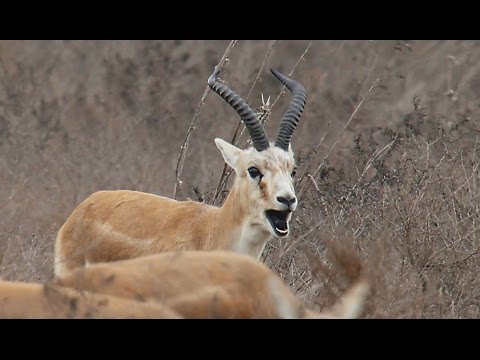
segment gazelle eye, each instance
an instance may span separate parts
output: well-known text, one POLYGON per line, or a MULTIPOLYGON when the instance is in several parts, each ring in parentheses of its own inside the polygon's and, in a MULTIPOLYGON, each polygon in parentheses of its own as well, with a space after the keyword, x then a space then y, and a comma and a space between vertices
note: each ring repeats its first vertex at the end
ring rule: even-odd
POLYGON ((295 168, 291 173, 291 176, 294 177, 296 175, 297 171, 295 168))
POLYGON ((254 179, 259 176, 262 176, 261 172, 255 167, 252 167, 248 168, 249 175, 250 175, 252 179, 254 179))

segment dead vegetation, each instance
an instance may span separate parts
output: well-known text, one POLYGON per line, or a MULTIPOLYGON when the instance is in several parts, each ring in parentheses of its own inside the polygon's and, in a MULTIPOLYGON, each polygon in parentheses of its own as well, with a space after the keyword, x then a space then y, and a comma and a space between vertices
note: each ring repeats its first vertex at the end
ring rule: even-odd
MULTIPOLYGON (((478 223, 479 123, 480 43, 476 41, 313 41, 239 41, 231 51, 221 76, 237 85, 234 90, 245 97, 251 92, 250 103, 260 111, 262 93, 273 102, 281 93, 266 72, 271 66, 287 74, 294 68, 293 77, 303 83, 309 95, 306 109, 292 143, 298 161, 297 192, 300 196, 289 239, 272 241, 265 251, 264 260, 309 307, 323 308, 332 304, 354 279, 355 267, 342 259, 342 249, 358 254, 373 285, 364 315, 373 318, 477 318, 480 300, 478 223)), ((77 204, 92 192, 102 189, 132 189, 170 196, 176 180, 175 171, 180 148, 206 86, 206 80, 228 46, 230 41, 34 41, 1 41, 0 46, 0 262, 0 276, 5 279, 45 282, 53 277, 53 243, 56 232, 77 204)), ((212 104, 207 95, 192 131, 181 175, 182 187, 178 197, 210 202, 221 203, 223 190, 231 185, 221 174, 224 165, 212 139, 216 136, 231 140, 239 120, 227 107, 212 104)), ((278 101, 265 116, 267 133, 274 129, 287 101, 278 101)), ((237 142, 245 144, 245 133, 237 142)))

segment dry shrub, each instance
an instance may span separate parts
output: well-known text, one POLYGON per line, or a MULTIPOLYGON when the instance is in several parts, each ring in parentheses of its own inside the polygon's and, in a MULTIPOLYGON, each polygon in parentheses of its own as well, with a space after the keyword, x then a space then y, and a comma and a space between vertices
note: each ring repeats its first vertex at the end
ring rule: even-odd
MULTIPOLYGON (((463 120, 453 124, 442 125, 434 115, 426 115, 419 99, 413 99, 413 109, 395 129, 384 127, 366 128, 354 138, 353 154, 356 167, 355 171, 326 165, 324 169, 308 188, 301 200, 304 210, 299 212, 294 223, 300 235, 306 229, 316 229, 299 243, 323 256, 336 240, 344 246, 349 243, 353 245, 362 259, 373 287, 369 307, 369 317, 478 317, 479 282, 476 273, 480 244, 477 238, 479 219, 478 205, 479 127, 475 122, 463 120), (324 240, 330 238, 328 247, 324 240)), ((288 247, 288 241, 278 241, 270 246, 267 263, 276 268, 297 291, 307 293, 313 278, 303 258, 305 254, 300 247, 285 260, 277 249, 288 247)))

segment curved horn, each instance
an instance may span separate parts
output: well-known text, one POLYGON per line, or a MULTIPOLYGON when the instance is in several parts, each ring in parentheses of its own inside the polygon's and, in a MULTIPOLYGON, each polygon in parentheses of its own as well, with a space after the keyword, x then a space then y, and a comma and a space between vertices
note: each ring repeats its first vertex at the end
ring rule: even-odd
POLYGON ((213 90, 231 106, 239 115, 243 121, 247 129, 248 130, 254 146, 257 151, 262 151, 270 147, 269 141, 262 125, 253 111, 243 99, 228 87, 217 80, 219 70, 215 70, 208 80, 209 87, 213 90))
POLYGON ((289 144, 294 131, 297 125, 306 104, 306 92, 303 86, 299 83, 285 76, 273 69, 271 69, 272 74, 288 88, 293 95, 292 100, 281 122, 276 140, 275 141, 275 146, 279 147, 286 151, 288 151, 289 144))

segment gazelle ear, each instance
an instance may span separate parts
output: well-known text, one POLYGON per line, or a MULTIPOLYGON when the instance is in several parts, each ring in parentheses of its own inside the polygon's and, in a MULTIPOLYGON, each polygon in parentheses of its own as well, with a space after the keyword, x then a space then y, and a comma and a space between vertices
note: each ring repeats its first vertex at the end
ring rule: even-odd
POLYGON ((215 138, 215 143, 217 147, 220 151, 223 157, 225 162, 238 174, 236 167, 236 162, 239 157, 242 150, 229 143, 224 140, 219 138, 215 138))

